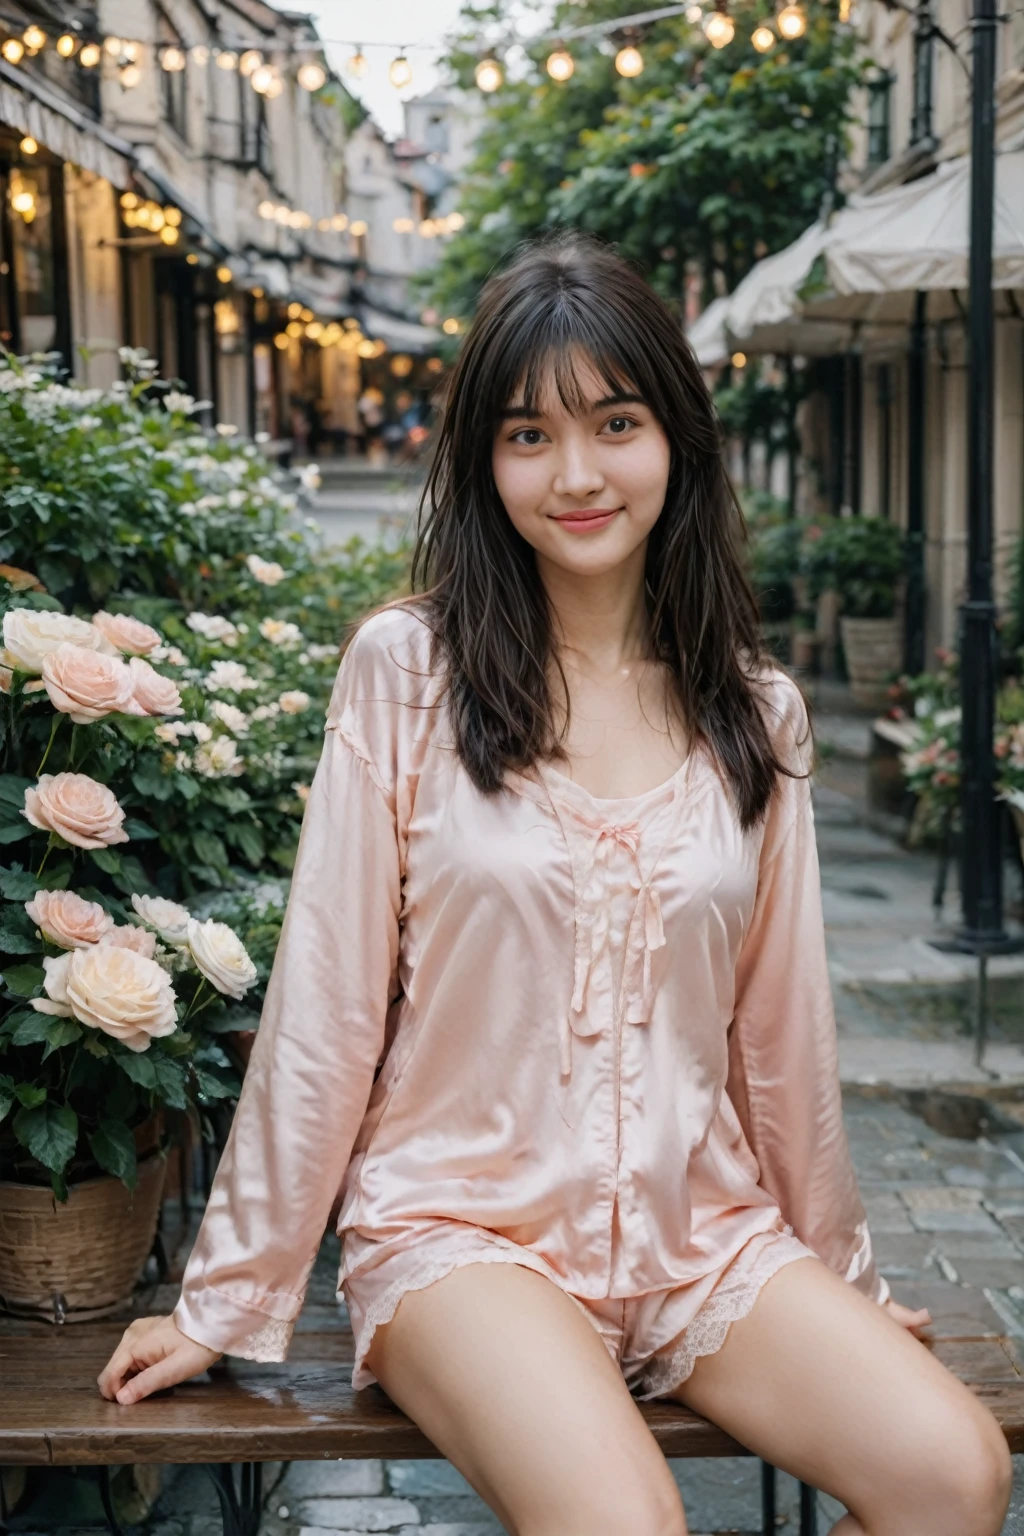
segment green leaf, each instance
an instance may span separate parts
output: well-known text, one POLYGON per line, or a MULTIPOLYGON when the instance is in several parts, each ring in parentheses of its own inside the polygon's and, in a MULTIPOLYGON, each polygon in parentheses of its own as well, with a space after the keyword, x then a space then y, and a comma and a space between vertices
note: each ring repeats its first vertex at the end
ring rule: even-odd
POLYGON ((11 901, 26 901, 31 900, 39 886, 39 880, 29 871, 23 870, 20 865, 14 864, 7 868, 0 867, 0 895, 11 901))
POLYGON ((265 855, 265 845, 261 831, 256 825, 242 823, 228 828, 228 837, 239 849, 248 862, 255 867, 261 863, 265 855))
POLYGON ((191 842, 197 857, 202 864, 223 868, 228 862, 227 850, 221 838, 215 834, 202 830, 197 830, 192 835, 191 842))
POLYGON ((120 872, 122 863, 121 855, 111 848, 91 849, 90 855, 94 863, 105 873, 113 875, 120 872))
POLYGON ((229 1099, 235 1097, 240 1086, 236 1080, 230 1080, 202 1067, 196 1066, 194 1070, 198 1085, 201 1092, 207 1098, 217 1100, 229 1099))
POLYGON ((124 830, 132 841, 152 840, 159 837, 159 833, 147 824, 132 818, 127 818, 123 824, 124 830))
POLYGON ((28 935, 15 929, 3 920, 0 924, 0 952, 13 955, 39 953, 43 947, 42 943, 32 935, 28 935))
POLYGON ((26 789, 33 787, 35 781, 15 774, 1 774, 0 779, 0 804, 12 806, 20 813, 24 806, 25 794, 26 789))
POLYGON ((109 1118, 100 1119, 99 1128, 89 1135, 89 1144, 96 1161, 103 1170, 119 1179, 131 1190, 135 1188, 137 1176, 136 1149, 133 1135, 123 1123, 109 1118))
POLYGON ((112 716, 112 723, 125 739, 136 745, 141 744, 151 739, 155 722, 150 718, 144 718, 122 715, 112 716))
POLYGON ((28 821, 23 818, 19 821, 0 825, 0 845, 6 845, 23 839, 32 835, 34 829, 28 821))
POLYGON ((61 1174, 74 1152, 78 1137, 78 1117, 70 1106, 47 1103, 34 1108, 22 1108, 14 1118, 13 1127, 16 1139, 40 1164, 52 1173, 61 1174))
POLYGON ((83 1043, 83 1049, 96 1058, 105 1058, 110 1054, 109 1049, 96 1032, 88 1032, 83 1043))
POLYGON ((169 1107, 185 1110, 188 1105, 186 1094, 186 1074, 181 1064, 162 1057, 155 1057, 153 1063, 156 1075, 156 1090, 158 1094, 169 1107))
POLYGON ((115 1054, 118 1065, 133 1082, 146 1089, 155 1089, 157 1080, 154 1059, 145 1054, 118 1050, 115 1054))
POLYGON ((27 1108, 34 1108, 46 1101, 47 1095, 47 1088, 27 1083, 20 1083, 15 1086, 14 1093, 19 1103, 27 1108))
POLYGON ((0 1074, 0 1122, 5 1118, 15 1101, 16 1091, 13 1078, 5 1074, 0 1074))
POLYGON ((24 1019, 12 1036, 13 1045, 20 1046, 43 1043, 47 1046, 42 1057, 45 1061, 54 1050, 80 1039, 83 1029, 75 1020, 37 1012, 24 1019))
POLYGON ((2 978, 9 991, 17 996, 27 998, 36 995, 43 985, 44 973, 42 967, 22 964, 6 968, 2 974, 2 978))

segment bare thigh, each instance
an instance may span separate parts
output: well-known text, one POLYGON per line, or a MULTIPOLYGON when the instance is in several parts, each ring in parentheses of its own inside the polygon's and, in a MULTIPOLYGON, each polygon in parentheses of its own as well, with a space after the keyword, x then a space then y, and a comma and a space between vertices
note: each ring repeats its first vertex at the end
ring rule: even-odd
POLYGON ((665 1461, 605 1344, 572 1300, 547 1278, 516 1263, 471 1263, 403 1297, 391 1321, 375 1331, 366 1360, 384 1390, 468 1480, 514 1536, 687 1536, 680 1496, 665 1461))
POLYGON ((856 1519, 840 1524, 842 1532, 864 1530, 871 1536, 996 1536, 1003 1526, 1012 1471, 1005 1441, 992 1415, 918 1340, 815 1258, 788 1263, 766 1283, 749 1315, 733 1324, 720 1352, 698 1359, 692 1376, 672 1395, 719 1425, 755 1453, 840 1500, 856 1519))

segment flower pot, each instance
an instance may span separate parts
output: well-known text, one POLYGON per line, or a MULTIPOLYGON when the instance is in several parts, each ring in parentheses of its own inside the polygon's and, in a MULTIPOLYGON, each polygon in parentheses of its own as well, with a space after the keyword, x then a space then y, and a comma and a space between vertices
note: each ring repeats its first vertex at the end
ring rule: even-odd
POLYGON ((902 657, 902 626, 899 618, 855 618, 844 616, 840 619, 841 635, 852 694, 857 702, 871 709, 883 709, 889 702, 889 688, 893 675, 899 671, 902 657))
POLYGON ((57 1203, 48 1187, 0 1181, 0 1304, 10 1313, 58 1322, 86 1320, 110 1313, 128 1301, 151 1250, 156 1229, 165 1178, 166 1160, 160 1150, 140 1159, 134 1193, 113 1177, 101 1177, 72 1184, 66 1204, 57 1203))

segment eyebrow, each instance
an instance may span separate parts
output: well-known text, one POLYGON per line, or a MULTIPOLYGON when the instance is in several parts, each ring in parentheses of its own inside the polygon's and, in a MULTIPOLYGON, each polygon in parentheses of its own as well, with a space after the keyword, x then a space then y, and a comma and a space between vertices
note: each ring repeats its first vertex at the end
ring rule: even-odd
MULTIPOLYGON (((613 405, 633 403, 646 405, 646 401, 639 395, 631 393, 614 393, 594 402, 589 407, 590 414, 613 405)), ((504 409, 499 414, 499 421, 515 420, 532 420, 541 419, 544 413, 537 409, 529 409, 524 405, 504 409)))

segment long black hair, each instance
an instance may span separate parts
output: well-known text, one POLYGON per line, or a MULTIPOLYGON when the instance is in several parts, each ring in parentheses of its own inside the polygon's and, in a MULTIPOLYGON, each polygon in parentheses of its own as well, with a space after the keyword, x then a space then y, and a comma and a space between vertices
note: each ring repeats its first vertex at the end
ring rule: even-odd
POLYGON ((675 682, 679 708, 692 742, 707 746, 734 793, 741 825, 748 828, 763 816, 780 771, 757 694, 763 661, 758 612, 742 559, 743 519, 723 463, 721 430, 703 375, 676 319, 634 268, 603 243, 574 231, 520 247, 505 270, 489 279, 448 384, 435 453, 422 500, 412 573, 415 607, 432 629, 432 665, 441 667, 456 749, 472 781, 486 794, 500 789, 506 768, 525 770, 539 758, 565 759, 549 684, 549 665, 557 659, 549 605, 531 545, 517 532, 499 497, 492 470, 492 448, 501 413, 514 400, 533 410, 545 380, 552 375, 564 406, 577 415, 586 408, 575 372, 576 359, 584 354, 613 391, 636 393, 648 404, 668 437, 671 453, 665 505, 649 536, 645 575, 652 658, 665 664, 675 682))

